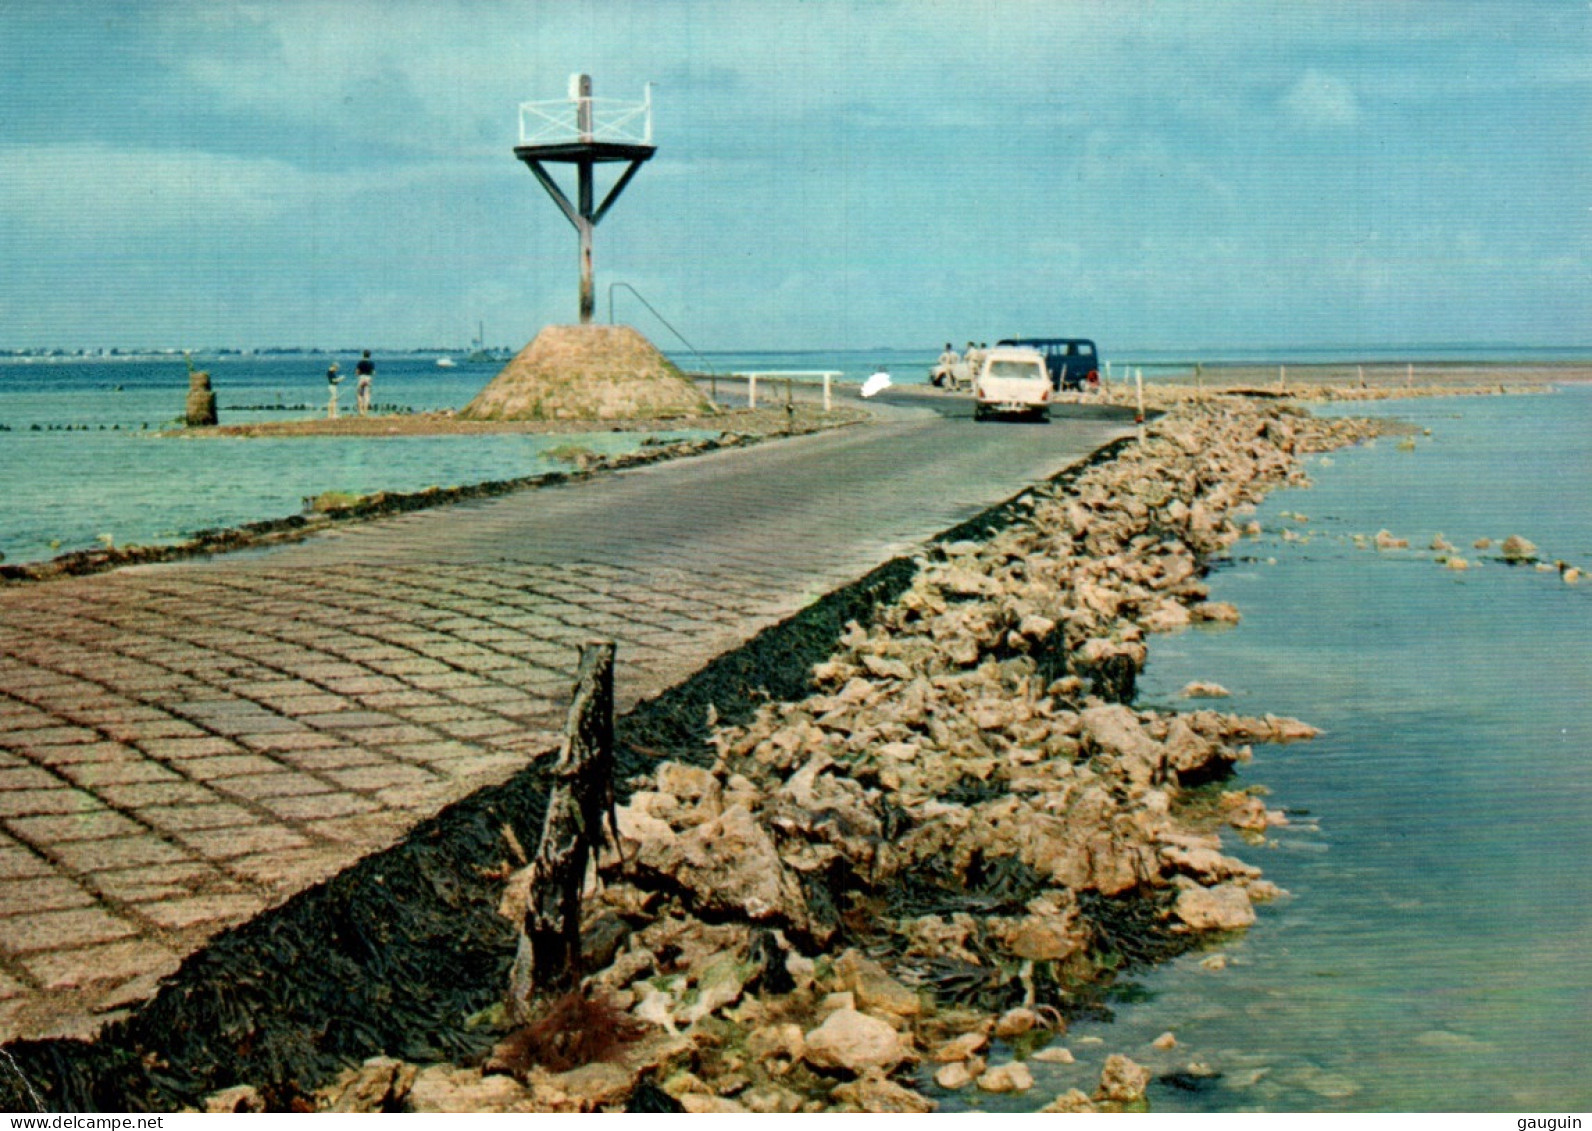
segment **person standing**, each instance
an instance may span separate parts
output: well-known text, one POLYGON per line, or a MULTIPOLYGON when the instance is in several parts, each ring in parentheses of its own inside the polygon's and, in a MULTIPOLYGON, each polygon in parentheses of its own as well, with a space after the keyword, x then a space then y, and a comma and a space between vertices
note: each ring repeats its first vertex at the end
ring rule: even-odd
POLYGON ((328 414, 328 419, 334 420, 338 418, 338 400, 339 392, 338 387, 342 379, 339 373, 339 366, 334 362, 329 367, 326 373, 329 391, 328 414))
POLYGON ((357 386, 356 386, 358 414, 363 417, 368 413, 371 401, 371 393, 375 367, 368 350, 364 350, 361 358, 356 365, 357 386))
POLYGON ((947 342, 943 351, 931 372, 931 383, 936 386, 942 386, 949 382, 955 383, 955 368, 962 359, 953 347, 951 343, 947 342))

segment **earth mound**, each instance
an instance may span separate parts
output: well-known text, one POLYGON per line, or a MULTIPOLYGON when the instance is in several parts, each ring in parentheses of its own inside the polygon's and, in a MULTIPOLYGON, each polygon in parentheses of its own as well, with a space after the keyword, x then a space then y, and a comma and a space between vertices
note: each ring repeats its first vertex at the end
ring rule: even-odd
POLYGON ((458 415, 469 420, 531 420, 661 418, 712 414, 718 410, 644 335, 629 326, 567 325, 545 327, 458 415))

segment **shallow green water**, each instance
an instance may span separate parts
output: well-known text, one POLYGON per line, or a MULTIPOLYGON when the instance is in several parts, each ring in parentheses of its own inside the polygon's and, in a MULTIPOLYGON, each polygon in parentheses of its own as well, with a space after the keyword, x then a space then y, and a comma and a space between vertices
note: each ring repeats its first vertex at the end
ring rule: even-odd
POLYGON ((1269 533, 1236 546, 1232 563, 1212 576, 1213 598, 1237 602, 1245 617, 1236 629, 1154 638, 1140 702, 1192 707, 1176 693, 1190 679, 1213 680, 1232 690, 1231 710, 1298 715, 1327 732, 1312 744, 1260 747, 1239 781, 1265 784, 1294 820, 1257 847, 1225 834, 1226 850, 1261 867, 1292 895, 1261 909, 1257 926, 1217 949, 1229 959, 1225 970, 1206 970, 1195 953, 1136 979, 1146 1000, 1118 1006, 1115 1024, 1079 1027, 1065 1038, 1078 1066, 1035 1066, 1040 1102, 1069 1085, 1091 1091, 1106 1051, 1126 1052, 1162 1075, 1149 1094, 1152 1110, 1578 1110, 1592 1105, 1586 1033, 1592 999, 1592 578, 1569 586, 1555 574, 1504 565, 1471 542, 1521 533, 1546 556, 1592 567, 1592 388, 1539 397, 1465 398, 1395 403, 1378 409, 1430 429, 1409 452, 1387 439, 1310 462, 1315 488, 1275 493, 1258 515, 1269 533), (1423 548, 1440 531, 1480 568, 1453 574, 1423 548), (1355 548, 1351 535, 1387 528, 1416 548, 1383 553, 1355 548), (1205 1081, 1169 1079, 1193 1061, 1222 1075, 1205 1081), (1170 1029, 1180 1047, 1161 1053, 1148 1043, 1170 1029), (1282 542, 1283 525, 1307 534, 1308 541, 1282 542), (1306 513, 1308 524, 1278 518, 1281 511, 1306 513))
MULTIPOLYGON (((567 468, 547 453, 573 443, 607 455, 633 450, 646 438, 640 433, 599 432, 577 435, 496 434, 463 436, 199 437, 158 431, 183 409, 187 372, 179 360, 0 363, 0 552, 9 563, 33 561, 99 545, 103 534, 119 545, 175 542, 204 530, 296 514, 304 499, 330 490, 355 494, 455 486, 532 475, 567 468)), ((206 360, 226 424, 313 417, 325 414, 325 357, 206 360), (255 405, 294 405, 283 410, 260 410, 255 405)), ((421 411, 462 406, 493 377, 497 366, 479 365, 440 371, 429 359, 378 359, 375 401, 421 411)), ((352 414, 352 379, 341 388, 342 413, 352 414)), ((672 431, 652 434, 668 440, 711 433, 672 431)))

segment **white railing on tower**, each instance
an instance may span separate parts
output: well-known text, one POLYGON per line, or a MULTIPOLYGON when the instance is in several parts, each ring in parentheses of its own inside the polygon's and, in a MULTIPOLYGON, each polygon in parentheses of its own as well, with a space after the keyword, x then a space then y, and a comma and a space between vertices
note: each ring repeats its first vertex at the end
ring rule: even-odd
POLYGON ((652 84, 648 83, 644 101, 634 102, 590 97, 520 103, 520 145, 558 144, 568 142, 603 142, 652 145, 652 84))

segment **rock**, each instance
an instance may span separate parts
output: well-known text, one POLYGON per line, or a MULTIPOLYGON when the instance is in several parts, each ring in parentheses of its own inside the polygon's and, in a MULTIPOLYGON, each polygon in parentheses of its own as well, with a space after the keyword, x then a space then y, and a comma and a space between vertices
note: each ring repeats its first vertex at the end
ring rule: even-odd
POLYGON ((1093 1112, 1097 1110, 1092 1100, 1086 1094, 1075 1088, 1059 1096, 1049 1104, 1039 1110, 1043 1113, 1066 1113, 1093 1112))
POLYGON ((804 1061, 820 1069, 839 1069, 859 1073, 871 1068, 888 1071, 905 1059, 907 1052, 900 1037, 892 1027, 884 1021, 852 1009, 843 1009, 832 1012, 819 1027, 805 1034, 804 1061))
POLYGON ((686 1093, 677 1099, 686 1113, 723 1113, 727 1114, 746 1113, 748 1109, 738 1102, 721 1096, 696 1093, 686 1093))
POLYGON ((753 1031, 747 1038, 746 1047, 748 1054, 761 1064, 770 1075, 781 1076, 793 1065, 802 1059, 805 1051, 805 1040, 801 1028, 792 1022, 764 1027, 753 1031))
POLYGON ((1374 543, 1379 550, 1402 549, 1408 548, 1409 544, 1406 539, 1398 538, 1385 529, 1378 532, 1374 539, 1374 543))
POLYGON ((659 846, 673 843, 677 838, 675 831, 667 822, 632 805, 622 805, 615 808, 614 812, 620 840, 627 857, 635 856, 644 846, 652 846, 654 850, 659 846))
POLYGON ((784 866, 770 836, 745 807, 736 805, 671 842, 654 841, 642 844, 636 860, 643 869, 665 876, 687 892, 694 910, 741 916, 756 922, 781 921, 802 932, 810 928, 809 914, 799 884, 784 866))
POLYGON ((715 803, 721 795, 722 789, 721 784, 711 771, 704 768, 676 762, 663 762, 658 765, 654 773, 657 788, 659 792, 671 795, 686 804, 715 803))
POLYGON ((1122 1054, 1112 1054, 1106 1060, 1094 1098, 1103 1101, 1126 1104, 1135 1102, 1143 1098, 1151 1076, 1150 1071, 1122 1054))
POLYGON ((1169 724, 1163 746, 1166 764, 1177 773, 1180 783, 1192 784, 1191 780, 1227 768, 1233 760, 1218 743, 1197 732, 1185 718, 1178 716, 1169 724))
POLYGON ((1034 1011, 1026 1008, 1018 1007, 1007 1011, 995 1022, 994 1035, 1003 1039, 1009 1039, 1027 1033, 1040 1025, 1039 1015, 1034 1011))
POLYGON ((416 1066, 388 1057, 374 1057, 366 1060, 358 1067, 344 1070, 332 1084, 318 1091, 316 1095, 317 1111, 344 1112, 378 1112, 398 1110, 412 1088, 419 1070, 416 1066))
POLYGON ((899 1017, 913 1017, 922 1012, 922 1005, 916 993, 892 977, 882 966, 855 950, 847 950, 836 962, 835 970, 841 986, 853 992, 858 1006, 865 1010, 883 1012, 899 1017))
POLYGON ((1114 758, 1121 772, 1133 783, 1146 786, 1158 780, 1164 764, 1164 752, 1161 746, 1144 733, 1134 712, 1119 704, 1087 708, 1079 714, 1081 735, 1087 747, 1114 758))
POLYGON ((1185 698, 1229 698, 1231 694, 1226 688, 1219 684, 1211 682, 1192 681, 1182 688, 1180 695, 1185 698))
POLYGON ((1025 1091, 1033 1087, 1033 1078, 1029 1069, 1019 1061, 990 1068, 978 1077, 976 1082, 980 1090, 993 1093, 1008 1093, 1025 1091))
POLYGON ((1191 928, 1198 930, 1231 930, 1247 927, 1255 922, 1255 915, 1248 893, 1234 883, 1224 883, 1212 888, 1191 887, 1181 892, 1174 906, 1175 915, 1191 928))
POLYGON ((838 1085, 831 1093, 832 1098, 870 1113, 929 1113, 937 1110, 937 1103, 888 1079, 872 1076, 838 1085))
POLYGON ((959 1090, 968 1086, 974 1082, 975 1076, 966 1062, 958 1061, 944 1064, 935 1072, 934 1079, 939 1086, 948 1090, 959 1090))
POLYGON ((1500 548, 1502 556, 1506 562, 1515 563, 1535 562, 1537 554, 1537 547, 1529 541, 1517 535, 1511 535, 1505 539, 1500 548))
POLYGON ((408 1109, 413 1112, 456 1113, 507 1111, 529 1099, 527 1088, 511 1077, 500 1075, 483 1076, 480 1068, 462 1068, 445 1064, 425 1066, 416 1075, 407 1100, 408 1109))
POLYGON ((1226 955, 1218 953, 1202 958, 1199 964, 1204 969, 1215 972, 1225 969, 1229 961, 1226 955))
POLYGON ((1194 619, 1203 622, 1226 624, 1236 624, 1240 622, 1241 616, 1238 609, 1232 603, 1205 601, 1194 606, 1191 612, 1194 619))
POLYGON ((1480 550, 1484 550, 1492 547, 1493 543, 1493 539, 1486 537, 1482 537, 1473 542, 1473 548, 1480 550))
POLYGON ((206 1097, 203 1102, 203 1110, 207 1113, 260 1113, 265 1111, 265 1102, 257 1088, 248 1084, 239 1084, 218 1091, 206 1097))
POLYGON ((635 1089, 636 1076, 620 1064, 598 1061, 563 1073, 548 1075, 545 1082, 571 1098, 578 1110, 585 1112, 624 1104, 635 1089))
POLYGON ((1051 961, 1063 959, 1083 948, 1084 940, 1074 930, 1074 917, 1070 913, 1065 915, 1031 914, 1015 922, 1003 932, 1003 940, 1007 951, 1016 957, 1041 961, 1051 961))
POLYGON ((803 1101, 800 1095, 779 1085, 770 1083, 748 1090, 739 1097, 741 1104, 747 1111, 760 1114, 792 1114, 801 1111, 803 1101))
POLYGON ((932 1059, 939 1063, 946 1064, 965 1061, 972 1057, 987 1045, 988 1039, 984 1033, 975 1030, 961 1035, 942 1045, 933 1055, 932 1059))
POLYGON ((792 1114, 800 1111, 803 1103, 800 1095, 776 1084, 769 1083, 749 1090, 738 1098, 747 1111, 760 1114, 792 1114))
POLYGON ((1260 869, 1207 847, 1182 847, 1174 845, 1162 846, 1160 851, 1162 859, 1173 868, 1204 883, 1212 883, 1235 877, 1258 878, 1261 874, 1260 869))
POLYGON ((1161 1034, 1151 1042, 1152 1047, 1162 1051, 1168 1051, 1176 1048, 1178 1043, 1174 1034, 1170 1031, 1166 1031, 1161 1034))
POLYGON ((1470 564, 1464 557, 1452 556, 1446 559, 1443 566, 1452 571, 1466 571, 1470 568, 1470 564))
POLYGON ((1061 1046, 1050 1046, 1031 1053, 1029 1059, 1042 1063, 1059 1064, 1070 1064, 1075 1063, 1075 1057, 1068 1048, 1061 1046))

